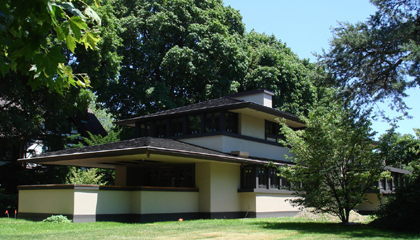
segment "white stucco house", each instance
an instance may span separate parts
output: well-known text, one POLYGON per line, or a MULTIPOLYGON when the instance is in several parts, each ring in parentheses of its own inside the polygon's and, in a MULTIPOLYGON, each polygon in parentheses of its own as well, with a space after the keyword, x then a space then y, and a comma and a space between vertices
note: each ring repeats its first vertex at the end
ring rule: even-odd
MULTIPOLYGON (((104 221, 144 222, 184 219, 264 217, 290 216, 300 212, 284 200, 293 198, 288 182, 276 175, 276 169, 265 166, 271 161, 276 165, 291 164, 284 158, 290 151, 277 142, 281 136, 275 119, 284 118, 289 126, 298 130, 306 127, 297 116, 272 108, 272 92, 265 90, 257 90, 220 98, 130 119, 123 120, 115 123, 132 127, 136 129, 136 138, 119 142, 95 146, 53 152, 21 161, 43 164, 80 166, 85 167, 115 168, 115 186, 69 185, 39 185, 19 187, 19 218, 39 220, 54 214, 66 215, 75 222, 104 221)), ((381 191, 392 191, 404 170, 391 169, 394 180, 380 182, 381 191)), ((360 205, 360 211, 371 211, 379 204, 378 200, 374 198, 373 192, 368 196, 373 204, 360 205)))

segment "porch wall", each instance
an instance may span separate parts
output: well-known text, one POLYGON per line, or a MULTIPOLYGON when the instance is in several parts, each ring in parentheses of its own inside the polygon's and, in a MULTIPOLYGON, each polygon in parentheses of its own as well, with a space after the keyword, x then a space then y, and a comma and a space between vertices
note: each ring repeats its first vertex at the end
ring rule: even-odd
POLYGON ((35 220, 41 220, 52 215, 64 215, 70 218, 75 222, 110 221, 139 222, 159 221, 168 220, 176 220, 179 218, 192 219, 198 217, 198 189, 156 188, 144 188, 140 187, 134 188, 110 187, 106 187, 79 185, 52 185, 44 186, 41 185, 37 186, 19 186, 19 200, 18 217, 35 220))

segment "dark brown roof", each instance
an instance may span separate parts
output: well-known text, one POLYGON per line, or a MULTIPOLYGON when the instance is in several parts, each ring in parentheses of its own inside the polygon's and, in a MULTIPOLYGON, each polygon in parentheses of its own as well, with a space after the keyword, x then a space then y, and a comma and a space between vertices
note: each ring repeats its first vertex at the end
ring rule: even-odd
POLYGON ((209 154, 213 154, 231 156, 227 154, 217 151, 209 149, 186 143, 176 140, 163 138, 145 137, 141 137, 143 138, 138 138, 127 140, 117 142, 85 147, 62 150, 53 152, 44 153, 39 157, 48 156, 60 155, 76 153, 94 152, 101 151, 122 149, 137 148, 147 146, 158 148, 172 149, 209 154))
POLYGON ((234 109, 247 108, 251 108, 260 111, 286 118, 297 122, 301 122, 299 118, 295 115, 272 108, 268 107, 249 101, 234 99, 226 96, 220 98, 214 99, 185 106, 167 110, 151 114, 141 116, 133 118, 122 120, 114 122, 114 123, 122 125, 130 124, 142 119, 148 119, 163 116, 182 114, 189 113, 191 114, 198 113, 205 111, 220 109, 230 110, 234 109))

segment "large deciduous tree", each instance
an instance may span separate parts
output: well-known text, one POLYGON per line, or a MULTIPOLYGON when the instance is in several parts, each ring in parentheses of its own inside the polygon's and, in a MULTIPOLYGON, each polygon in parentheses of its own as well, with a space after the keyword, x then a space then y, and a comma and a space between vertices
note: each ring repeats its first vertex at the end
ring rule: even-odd
POLYGON ((373 145, 370 122, 363 118, 353 118, 354 114, 343 108, 341 104, 331 103, 317 106, 309 112, 309 117, 301 117, 307 126, 305 130, 294 131, 282 122, 282 132, 285 136, 284 144, 289 147, 292 154, 290 158, 295 164, 280 168, 282 176, 294 183, 296 199, 290 200, 292 204, 302 207, 312 207, 318 212, 331 213, 339 217, 342 223, 348 223, 350 211, 362 202, 367 201, 365 193, 374 186, 383 171, 383 162, 373 150, 373 145))
POLYGON ((343 23, 338 27, 333 29, 333 38, 331 42, 329 52, 319 55, 319 60, 327 66, 331 76, 329 83, 341 89, 344 98, 357 104, 369 104, 373 101, 383 100, 389 98, 393 99, 391 107, 395 107, 399 110, 407 110, 406 106, 402 98, 406 96, 405 92, 407 88, 418 86, 420 82, 420 0, 370 0, 379 10, 366 21, 355 24, 343 23))
POLYGON ((229 7, 224 7, 221 0, 198 1, 192 0, 159 0, 155 1, 145 0, 120 0, 115 3, 116 15, 120 20, 121 26, 126 30, 120 35, 124 42, 117 52, 123 57, 118 83, 114 82, 102 87, 98 93, 99 101, 103 102, 118 118, 125 118, 184 105, 221 96, 236 91, 239 80, 244 76, 247 65, 245 55, 240 47, 239 42, 244 32, 244 28, 239 12, 229 7))
POLYGON ((268 89, 274 92, 273 101, 273 107, 278 108, 281 110, 296 114, 301 113, 307 113, 307 111, 313 104, 317 97, 316 90, 311 79, 317 77, 319 69, 315 65, 310 63, 306 60, 300 60, 297 55, 292 52, 293 51, 273 35, 270 36, 252 31, 244 35, 243 48, 247 55, 248 59, 248 63, 246 75, 240 82, 241 83, 240 90, 268 89))

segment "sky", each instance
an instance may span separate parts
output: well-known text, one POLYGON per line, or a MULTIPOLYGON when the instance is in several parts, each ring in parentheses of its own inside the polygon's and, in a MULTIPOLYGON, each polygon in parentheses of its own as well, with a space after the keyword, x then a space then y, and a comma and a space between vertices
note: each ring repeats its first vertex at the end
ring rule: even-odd
MULTIPOLYGON (((369 0, 257 0, 223 0, 225 6, 230 6, 234 9, 239 10, 247 32, 254 30, 258 32, 273 35, 288 47, 301 58, 309 58, 311 62, 315 62, 316 58, 312 53, 322 53, 322 49, 329 50, 329 41, 332 37, 331 27, 339 27, 339 22, 345 22, 354 23, 366 21, 369 17, 375 13, 376 7, 371 4, 369 0)), ((413 118, 398 122, 399 127, 396 131, 406 134, 414 134, 413 128, 420 128, 420 88, 411 89, 406 93, 410 96, 405 98, 405 102, 412 109, 408 112, 413 118)), ((377 132, 376 138, 390 128, 388 123, 380 121, 373 121, 373 130, 377 132)), ((390 116, 394 117, 401 115, 396 112, 390 110, 387 103, 378 105, 390 116)))

